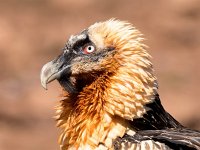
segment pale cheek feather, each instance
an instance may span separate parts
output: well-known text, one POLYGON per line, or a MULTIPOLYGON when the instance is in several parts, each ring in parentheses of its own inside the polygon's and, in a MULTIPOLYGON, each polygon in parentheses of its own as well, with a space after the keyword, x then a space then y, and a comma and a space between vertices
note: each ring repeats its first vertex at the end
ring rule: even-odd
POLYGON ((97 49, 103 49, 105 46, 105 44, 103 40, 102 39, 102 35, 101 34, 97 34, 93 33, 95 34, 91 33, 90 32, 89 36, 91 40, 91 42, 92 40, 97 47, 98 45, 97 49))

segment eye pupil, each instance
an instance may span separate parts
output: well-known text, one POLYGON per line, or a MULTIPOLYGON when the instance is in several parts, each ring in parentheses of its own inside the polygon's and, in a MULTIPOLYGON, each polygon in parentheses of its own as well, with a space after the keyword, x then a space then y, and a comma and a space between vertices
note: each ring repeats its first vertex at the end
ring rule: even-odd
POLYGON ((92 50, 92 47, 90 46, 89 45, 88 50, 92 50))

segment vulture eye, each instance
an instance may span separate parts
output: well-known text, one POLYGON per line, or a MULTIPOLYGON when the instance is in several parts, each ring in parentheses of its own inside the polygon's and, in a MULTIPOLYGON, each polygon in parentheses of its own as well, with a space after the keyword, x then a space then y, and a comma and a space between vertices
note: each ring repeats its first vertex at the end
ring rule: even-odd
POLYGON ((84 55, 85 54, 89 54, 95 51, 95 47, 92 45, 88 45, 84 47, 83 50, 84 55))

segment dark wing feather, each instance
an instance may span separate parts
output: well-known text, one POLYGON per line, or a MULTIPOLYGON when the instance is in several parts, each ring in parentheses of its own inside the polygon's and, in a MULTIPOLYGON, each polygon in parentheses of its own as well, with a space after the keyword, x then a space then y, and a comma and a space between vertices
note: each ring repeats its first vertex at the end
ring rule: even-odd
POLYGON ((132 136, 125 134, 122 138, 118 138, 115 140, 114 147, 116 150, 120 149, 148 149, 152 150, 157 149, 166 150, 170 149, 181 150, 200 150, 200 132, 193 130, 185 128, 168 113, 165 111, 161 104, 158 93, 156 96, 155 94, 155 99, 153 102, 146 105, 147 110, 146 114, 142 115, 144 116, 140 118, 133 119, 133 121, 129 121, 130 125, 133 130, 136 130, 136 135, 132 136))
POLYGON ((183 126, 177 121, 168 113, 166 112, 161 104, 158 93, 156 96, 155 94, 155 100, 151 103, 147 104, 146 107, 147 111, 146 114, 144 114, 142 118, 137 118, 132 120, 134 121, 129 121, 130 124, 132 128, 139 131, 140 130, 157 130, 171 128, 179 128, 183 126))
POLYGON ((152 130, 138 131, 134 136, 124 135, 124 137, 120 138, 117 139, 115 143, 115 149, 121 148, 121 144, 124 143, 124 144, 127 143, 137 144, 138 147, 142 147, 141 143, 146 143, 143 141, 147 141, 149 140, 153 141, 152 143, 156 144, 156 142, 158 142, 165 145, 168 149, 168 147, 175 150, 199 150, 200 148, 200 132, 194 130, 183 128, 179 128, 181 129, 173 128, 175 129, 157 130, 152 130))

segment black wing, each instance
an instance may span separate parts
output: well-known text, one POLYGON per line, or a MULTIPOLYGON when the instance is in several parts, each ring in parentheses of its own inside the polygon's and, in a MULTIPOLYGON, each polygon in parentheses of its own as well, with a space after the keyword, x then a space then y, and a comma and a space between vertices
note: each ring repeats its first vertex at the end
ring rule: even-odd
POLYGON ((184 128, 180 123, 173 118, 170 114, 166 112, 161 104, 158 93, 156 96, 155 94, 155 100, 151 103, 147 104, 146 107, 148 111, 142 116, 144 117, 134 119, 133 121, 129 121, 131 128, 136 131, 136 134, 132 136, 126 134, 121 138, 117 138, 114 143, 114 146, 115 150, 123 150, 134 149, 165 150, 171 149, 180 150, 200 150, 200 132, 184 128))
POLYGON ((130 125, 133 129, 138 131, 141 130, 157 130, 171 128, 179 128, 183 126, 177 121, 168 113, 166 112, 161 104, 158 93, 156 96, 155 94, 155 100, 151 103, 147 104, 146 107, 148 111, 144 114, 142 118, 137 118, 132 121, 129 121, 130 125))
POLYGON ((129 149, 132 145, 132 148, 134 144, 135 148, 140 148, 145 146, 141 144, 146 144, 144 145, 150 148, 148 149, 156 149, 156 147, 159 149, 170 149, 168 148, 175 150, 199 150, 200 148, 200 132, 194 130, 183 128, 178 128, 180 129, 175 128, 174 129, 158 130, 151 130, 139 131, 133 136, 128 135, 124 135, 124 137, 120 138, 118 138, 115 142, 114 148, 117 150, 118 149, 122 149, 122 145, 126 145, 126 149, 129 149))

